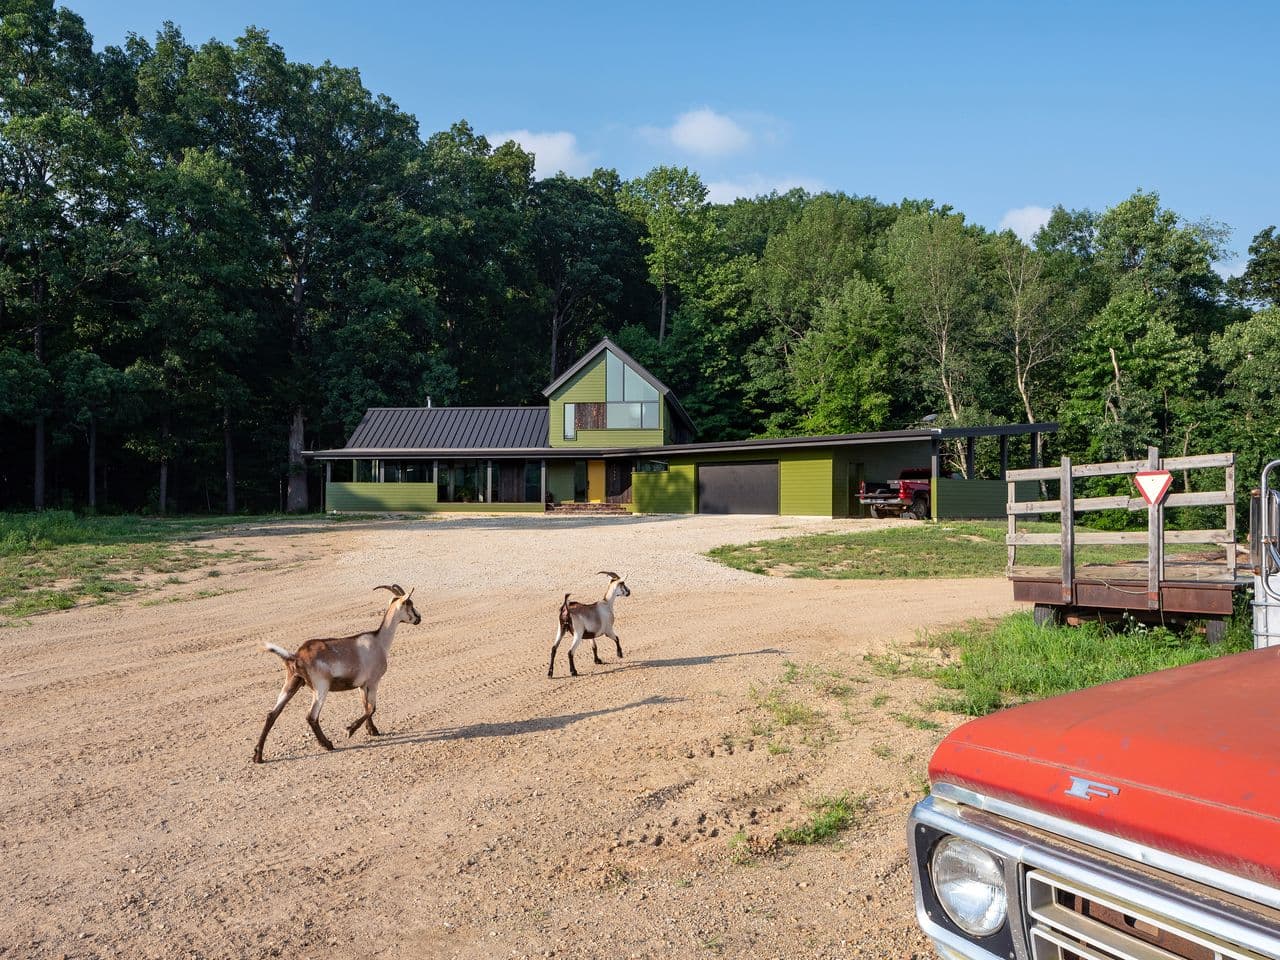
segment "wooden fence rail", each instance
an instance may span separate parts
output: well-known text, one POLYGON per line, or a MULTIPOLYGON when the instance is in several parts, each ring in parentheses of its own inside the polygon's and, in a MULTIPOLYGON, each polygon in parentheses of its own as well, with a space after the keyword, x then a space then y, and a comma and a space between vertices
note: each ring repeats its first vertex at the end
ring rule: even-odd
POLYGON ((1211 545, 1224 548, 1228 575, 1233 581, 1236 575, 1235 457, 1233 453, 1161 458, 1157 447, 1149 447, 1147 460, 1075 465, 1065 456, 1058 467, 1011 470, 1007 473, 1008 486, 1007 521, 1008 575, 1013 576, 1018 546, 1057 545, 1061 551, 1061 602, 1070 605, 1075 595, 1075 545, 1133 545, 1147 543, 1148 553, 1147 609, 1160 609, 1160 587, 1165 575, 1164 551, 1166 543, 1211 545), (1185 471, 1224 468, 1224 490, 1171 493, 1158 505, 1149 505, 1141 498, 1124 494, 1100 497, 1075 497, 1074 481, 1082 478, 1125 475, 1154 470, 1185 471), (1110 509, 1148 510, 1147 531, 1075 531, 1076 514, 1110 509), (1164 508, 1191 506, 1225 507, 1224 528, 1196 530, 1164 530, 1164 508), (1017 483, 1028 481, 1055 481, 1060 482, 1058 498, 1017 502, 1017 483), (1062 528, 1059 533, 1029 533, 1017 531, 1018 518, 1057 514, 1062 528))

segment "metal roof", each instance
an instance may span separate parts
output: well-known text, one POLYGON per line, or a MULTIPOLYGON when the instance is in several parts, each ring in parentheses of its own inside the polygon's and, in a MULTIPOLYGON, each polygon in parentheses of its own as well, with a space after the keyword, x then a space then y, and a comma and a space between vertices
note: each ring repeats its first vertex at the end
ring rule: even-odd
POLYGON ((443 407, 407 408, 369 408, 346 444, 346 448, 455 449, 525 449, 546 447, 549 430, 549 410, 545 408, 491 407, 443 407))

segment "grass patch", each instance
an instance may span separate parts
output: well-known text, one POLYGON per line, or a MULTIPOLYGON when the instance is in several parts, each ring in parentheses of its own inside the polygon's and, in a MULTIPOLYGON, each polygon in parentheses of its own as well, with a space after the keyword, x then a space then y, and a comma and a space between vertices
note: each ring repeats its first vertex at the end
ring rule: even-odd
POLYGON ((821 718, 821 713, 806 704, 787 698, 781 689, 775 687, 766 693, 762 693, 753 687, 750 696, 758 708, 764 710, 778 727, 811 726, 821 718))
POLYGON ((928 731, 936 731, 942 729, 942 725, 940 723, 918 715, 893 712, 889 715, 897 721, 910 728, 928 731))
POLYGON ((192 538, 247 519, 243 517, 209 518, 80 517, 69 511, 47 511, 39 513, 0 514, 0 618, 25 616, 71 607, 84 602, 104 602, 145 588, 144 574, 167 574, 166 583, 180 582, 177 573, 211 566, 216 562, 252 559, 251 551, 217 551, 192 543, 192 538))
MULTIPOLYGON (((819 534, 716 547, 706 555, 732 568, 760 574, 817 579, 952 578, 1003 576, 1008 554, 1004 541, 1008 525, 999 521, 919 523, 911 526, 864 530, 845 534, 819 534)), ((1077 566, 1145 560, 1146 546, 1129 545, 1117 546, 1077 545, 1077 566)), ((1057 547, 1019 547, 1019 567, 1055 567, 1061 562, 1057 547)), ((1058 524, 1030 522, 1018 525, 1021 532, 1058 532, 1058 524)), ((1194 545, 1169 544, 1168 554, 1204 550, 1194 545)))
POLYGON ((865 806, 863 798, 850 798, 847 793, 836 796, 817 799, 812 805, 814 811, 808 820, 796 826, 784 828, 778 832, 777 839, 782 843, 792 845, 810 845, 825 842, 836 837, 839 833, 853 825, 865 806))
POLYGON ((1223 643, 1211 647, 1200 634, 1181 634, 1165 628, 1132 625, 1125 629, 1109 629, 1101 624, 1087 623, 1077 627, 1036 626, 1029 611, 992 622, 974 622, 938 637, 939 645, 959 648, 958 661, 933 672, 938 684, 955 693, 933 701, 930 705, 976 717, 1013 704, 1044 698, 1086 687, 1251 648, 1251 639, 1247 630, 1237 622, 1223 643))

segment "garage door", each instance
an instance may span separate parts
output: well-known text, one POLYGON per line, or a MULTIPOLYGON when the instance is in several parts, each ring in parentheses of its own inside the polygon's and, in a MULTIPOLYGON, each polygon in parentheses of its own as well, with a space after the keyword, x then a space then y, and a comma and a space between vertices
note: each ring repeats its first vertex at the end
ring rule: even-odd
POLYGON ((779 472, 778 461, 762 462, 697 464, 699 513, 710 514, 762 514, 777 515, 779 511, 779 472))

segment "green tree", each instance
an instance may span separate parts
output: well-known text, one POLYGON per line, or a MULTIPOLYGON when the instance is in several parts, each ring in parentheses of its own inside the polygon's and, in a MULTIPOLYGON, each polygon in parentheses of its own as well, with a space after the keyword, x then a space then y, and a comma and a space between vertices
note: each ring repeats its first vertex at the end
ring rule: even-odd
POLYGON ((972 403, 977 372, 974 364, 979 338, 979 315, 981 308, 980 243, 961 216, 941 211, 903 215, 889 228, 884 249, 884 271, 892 287, 894 302, 902 314, 909 337, 903 346, 918 353, 925 362, 926 381, 943 401, 951 423, 963 422, 966 408, 972 403))
POLYGON ((1244 300, 1264 303, 1274 306, 1280 306, 1280 239, 1273 224, 1255 235, 1248 248, 1249 258, 1243 273, 1230 282, 1231 293, 1244 300))
POLYGON ((673 286, 689 282, 697 273, 701 255, 707 243, 706 189, 697 174, 683 167, 659 166, 625 185, 622 202, 625 209, 645 225, 646 232, 641 241, 648 250, 646 257, 651 282, 659 290, 660 304, 658 343, 662 343, 666 336, 669 294, 673 286))

